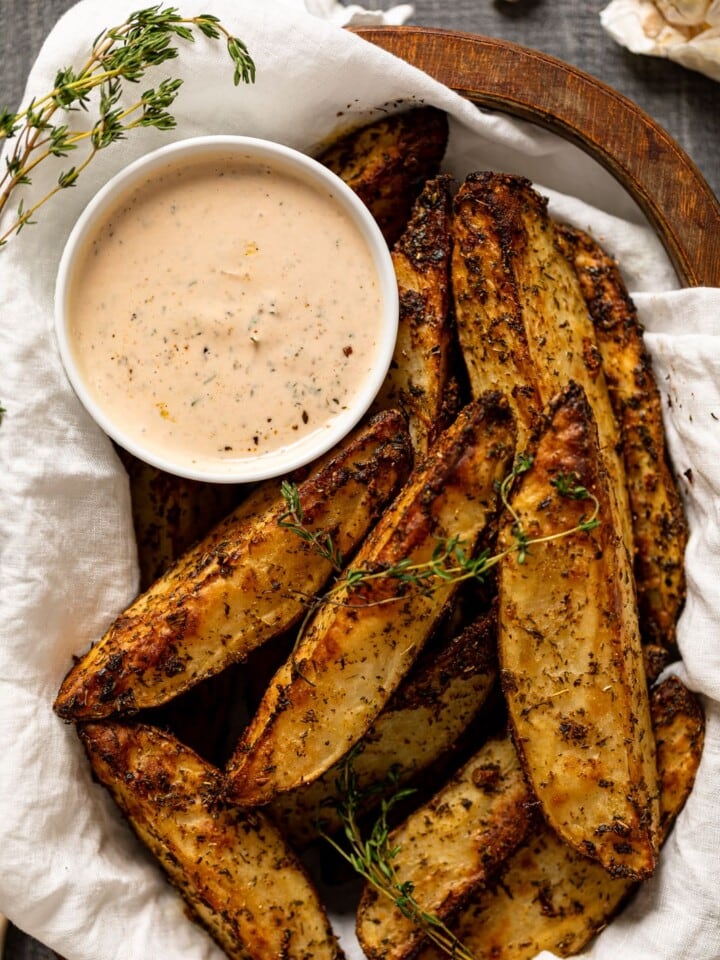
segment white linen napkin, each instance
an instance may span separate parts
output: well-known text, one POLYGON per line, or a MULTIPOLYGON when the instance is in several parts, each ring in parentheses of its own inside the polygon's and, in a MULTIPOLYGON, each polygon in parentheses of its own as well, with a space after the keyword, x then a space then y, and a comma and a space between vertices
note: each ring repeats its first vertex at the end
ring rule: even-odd
MULTIPOLYGON (((238 0, 188 0, 179 4, 185 14, 213 13, 246 42, 258 66, 255 86, 233 88, 230 67, 220 46, 199 39, 161 74, 184 77, 185 83, 174 110, 179 126, 168 135, 149 129, 101 153, 74 187, 39 212, 38 221, 0 250, 1 360, 0 400, 7 411, 0 429, 0 698, 3 720, 0 730, 0 912, 71 960, 220 960, 220 950, 184 916, 183 903, 133 837, 104 790, 93 783, 75 731, 55 718, 50 706, 74 655, 83 652, 136 593, 137 571, 126 477, 109 441, 83 412, 61 369, 52 328, 54 278, 61 251, 72 224, 95 190, 124 164, 168 139, 220 132, 263 136, 310 150, 336 127, 375 115, 400 103, 427 102, 447 110, 452 118, 447 170, 459 176, 475 168, 524 173, 550 193, 552 212, 594 233, 621 261, 642 313, 665 402, 669 441, 686 500, 692 533, 688 550, 689 597, 678 631, 688 682, 704 694, 709 732, 697 786, 664 851, 658 873, 586 954, 597 960, 713 960, 720 955, 720 802, 720 582, 716 570, 720 556, 720 326, 720 290, 681 291, 662 248, 635 205, 608 174, 576 148, 533 125, 480 111, 407 65, 292 4, 238 0)), ((138 0, 85 0, 66 14, 49 36, 28 81, 28 96, 51 89, 57 67, 81 61, 93 38, 107 25, 123 22, 138 0)), ((33 191, 47 190, 68 163, 59 161, 38 169, 33 191)), ((335 918, 350 957, 360 957, 349 916, 335 918)))
POLYGON ((720 80, 720 2, 716 0, 613 0, 600 14, 601 23, 607 32, 619 43, 635 53, 668 58, 688 68, 702 73, 715 80, 720 80))
POLYGON ((384 9, 385 4, 374 4, 375 9, 356 4, 345 4, 332 0, 300 0, 311 14, 330 21, 338 25, 349 26, 401 25, 414 13, 414 7, 410 4, 401 4, 384 9))

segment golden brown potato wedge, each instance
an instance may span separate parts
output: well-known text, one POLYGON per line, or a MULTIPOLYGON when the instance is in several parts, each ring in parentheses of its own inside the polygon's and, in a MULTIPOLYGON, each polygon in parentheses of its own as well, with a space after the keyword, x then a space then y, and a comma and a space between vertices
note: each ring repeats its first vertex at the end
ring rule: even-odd
MULTIPOLYGON (((316 780, 366 733, 418 656, 444 606, 457 590, 457 580, 438 580, 428 590, 428 582, 382 576, 377 579, 351 582, 347 577, 340 580, 331 601, 321 604, 293 655, 275 675, 228 768, 228 796, 238 803, 250 806, 268 802, 280 793, 316 780)), ((506 401, 494 393, 465 408, 423 461, 361 548, 352 566, 357 570, 380 571, 398 563, 427 564, 436 554, 438 545, 456 537, 470 556, 493 520, 497 505, 496 485, 508 470, 514 447, 514 424, 506 401)))
POLYGON ((547 213, 547 201, 523 178, 506 174, 480 173, 469 175, 455 199, 453 270, 452 276, 459 336, 474 395, 488 389, 501 389, 512 398, 518 415, 518 448, 522 451, 546 404, 572 380, 582 385, 597 421, 603 459, 611 479, 613 509, 617 514, 628 550, 632 548, 632 529, 623 461, 619 455, 619 430, 609 398, 593 327, 575 272, 557 246, 555 228, 547 213))
MULTIPOLYGON (((461 906, 478 887, 484 885, 524 838, 530 827, 533 798, 527 785, 510 734, 501 739, 490 739, 434 797, 411 814, 390 836, 390 847, 398 851, 392 861, 398 884, 412 883, 412 897, 425 912, 443 921, 461 906)), ((425 938, 422 928, 370 885, 366 885, 358 909, 356 934, 369 960, 405 960, 413 955, 425 938)))
POLYGON ((454 342, 449 310, 451 293, 449 272, 451 248, 450 219, 452 202, 450 190, 451 177, 441 176, 427 183, 414 205, 410 222, 392 252, 392 256, 398 283, 400 306, 398 337, 390 370, 376 401, 377 409, 398 408, 406 414, 415 452, 424 457, 437 436, 448 423, 444 421, 454 342))
POLYGON ((342 955, 316 892, 300 862, 277 830, 262 814, 224 806, 220 801, 221 774, 174 738, 151 726, 106 722, 83 725, 79 732, 95 775, 110 792, 142 842, 148 847, 184 898, 193 916, 204 926, 231 959, 242 960, 276 960, 280 957, 301 960, 335 960, 342 955))
POLYGON ((437 175, 447 145, 448 131, 447 115, 443 112, 428 105, 385 116, 381 119, 352 130, 336 139, 316 158, 345 181, 368 207, 378 223, 388 244, 392 246, 403 231, 410 216, 412 205, 427 180, 437 175))
MULTIPOLYGON (((92 719, 163 703, 204 679, 245 658, 251 650, 292 626, 305 612, 305 599, 320 590, 333 571, 329 560, 278 522, 285 509, 279 481, 269 481, 257 488, 239 508, 186 554, 116 620, 102 639, 73 667, 63 683, 54 708, 66 720, 92 719)), ((305 523, 312 532, 328 532, 344 555, 360 542, 406 476, 412 452, 403 416, 388 410, 354 433, 339 449, 320 463, 298 487, 305 523)))
MULTIPOLYGON (((247 487, 228 484, 213 484, 174 476, 140 460, 118 446, 117 452, 127 472, 130 486, 132 513, 140 575, 140 590, 144 591, 155 581, 185 552, 234 509, 249 492, 247 487)), ((238 679, 230 669, 191 689, 181 698, 170 703, 162 722, 167 721, 183 742, 192 747, 199 747, 203 756, 213 762, 224 762, 226 754, 223 749, 226 732, 237 695, 238 679)))
MULTIPOLYGON (((373 800, 379 803, 383 794, 377 787, 393 769, 395 785, 407 784, 421 772, 451 752, 457 740, 479 713, 497 677, 496 654, 497 617, 494 609, 471 623, 417 670, 407 677, 362 740, 362 749, 354 757, 353 768, 358 788, 363 792, 374 786, 373 800)), ((340 798, 338 788, 340 771, 337 764, 307 787, 281 795, 270 806, 273 815, 295 846, 305 846, 318 837, 317 823, 321 820, 323 830, 331 835, 341 827, 341 820, 334 805, 340 798)))
POLYGON ((651 361, 643 341, 643 330, 617 265, 587 233, 563 225, 557 229, 561 248, 576 271, 595 329, 611 400, 621 427, 622 445, 633 521, 635 556, 634 561, 641 629, 645 641, 674 647, 676 623, 685 598, 683 563, 687 532, 682 504, 666 449, 659 392, 653 376, 651 361))
POLYGON ((672 661, 672 657, 667 648, 663 646, 644 643, 643 648, 644 671, 649 685, 652 686, 658 679, 665 668, 669 666, 672 661))
MULTIPOLYGON (((518 449, 523 450, 542 410, 543 400, 520 301, 521 286, 516 274, 525 264, 515 264, 527 245, 518 211, 513 219, 511 210, 503 212, 502 204, 495 204, 493 190, 495 175, 474 174, 462 184, 455 198, 453 227, 452 284, 458 333, 473 395, 477 396, 489 389, 498 389, 510 398, 517 415, 518 449), (523 244, 516 248, 519 239, 523 244)), ((501 178, 498 183, 512 185, 512 181, 501 178)))
POLYGON ((603 469, 594 419, 582 389, 573 383, 551 404, 547 428, 540 434, 531 468, 524 474, 510 502, 514 515, 500 529, 500 545, 510 547, 517 539, 517 523, 529 538, 548 538, 531 545, 524 564, 511 554, 499 564, 499 651, 502 682, 519 753, 546 820, 569 845, 601 862, 613 875, 644 878, 654 870, 658 840, 657 772, 630 560, 610 507, 609 478, 603 469), (599 524, 593 531, 578 529, 592 512, 588 492, 597 499, 599 524))
MULTIPOLYGON (((562 958, 575 955, 611 920, 637 886, 636 882, 625 878, 613 878, 596 862, 582 856, 563 843, 548 827, 542 826, 511 856, 497 881, 476 894, 450 926, 460 941, 476 960, 531 960, 545 949, 562 958)), ((699 703, 677 678, 670 677, 651 693, 651 706, 661 785, 660 797, 662 833, 664 840, 691 791, 702 752, 704 721, 699 703)), ((418 954, 420 960, 440 960, 446 956, 432 946, 418 954)))
POLYGON ((140 572, 140 589, 145 590, 166 571, 179 556, 205 535, 237 506, 245 493, 236 485, 207 483, 174 476, 139 460, 122 449, 117 450, 128 474, 140 572))

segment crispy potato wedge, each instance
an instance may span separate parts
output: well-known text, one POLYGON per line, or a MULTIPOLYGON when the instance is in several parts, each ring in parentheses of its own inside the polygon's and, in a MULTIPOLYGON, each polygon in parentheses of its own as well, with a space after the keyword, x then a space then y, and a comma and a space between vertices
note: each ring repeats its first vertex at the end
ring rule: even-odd
MULTIPOLYGON (((430 590, 427 583, 384 577, 359 583, 341 579, 331 601, 321 604, 292 657, 279 669, 228 765, 228 797, 245 806, 267 803, 278 794, 316 780, 366 733, 418 656, 444 606, 457 591, 457 580, 438 580, 430 590)), ((514 449, 514 423, 505 399, 494 393, 465 408, 423 461, 361 548, 352 566, 357 570, 380 571, 400 562, 421 563, 433 560, 439 543, 457 537, 468 555, 488 532, 497 508, 497 484, 507 472, 514 449)))
POLYGON ((524 264, 516 265, 515 260, 527 244, 516 250, 518 235, 524 240, 521 224, 513 222, 509 210, 504 217, 502 207, 494 203, 493 185, 495 175, 476 174, 466 179, 456 195, 454 205, 452 265, 451 274, 458 334, 473 396, 477 396, 489 389, 498 389, 511 399, 517 417, 518 449, 523 449, 541 414, 543 400, 522 309, 517 273, 524 264))
POLYGON ((221 774, 174 738, 150 726, 109 721, 81 726, 79 732, 95 775, 109 791, 142 842, 148 847, 184 898, 194 918, 202 924, 231 959, 274 960, 280 957, 301 960, 334 960, 343 956, 316 892, 305 871, 275 826, 261 814, 224 806, 220 801, 221 774))
MULTIPOLYGON (((444 920, 461 906, 474 891, 485 883, 522 841, 530 827, 533 798, 527 785, 510 734, 501 739, 490 739, 433 798, 410 815, 390 836, 390 846, 398 851, 392 861, 398 884, 412 883, 412 895, 421 908, 436 918, 444 920)), ((422 929, 370 885, 365 886, 357 913, 357 936, 368 960, 403 960, 413 955, 425 938, 422 929)))
MULTIPOLYGON (((602 466, 595 422, 582 389, 573 383, 551 403, 548 424, 535 447, 532 467, 524 474, 510 502, 519 526, 531 538, 554 538, 532 544, 523 564, 512 553, 501 562, 499 577, 499 652, 502 682, 519 753, 546 820, 569 845, 599 860, 613 875, 645 878, 654 870, 658 840, 657 772, 630 560, 610 508, 609 479, 602 466), (578 528, 592 513, 583 488, 598 500, 599 527, 589 532, 578 528)), ((518 534, 513 516, 500 530, 500 546, 511 547, 518 534)))
MULTIPOLYGON (((145 591, 185 552, 234 509, 248 493, 248 488, 236 485, 207 483, 174 476, 140 460, 118 446, 117 452, 127 472, 130 486, 132 513, 140 574, 140 590, 145 591)), ((181 699, 171 701, 163 718, 184 743, 200 751, 210 762, 223 763, 226 756, 223 749, 227 729, 237 695, 238 679, 233 670, 228 670, 189 690, 181 699)))
POLYGON ((683 560, 687 537, 687 528, 680 496, 666 449, 659 392, 653 376, 651 360, 643 341, 643 330, 617 265, 587 233, 562 225, 557 229, 561 248, 576 272, 593 321, 612 404, 621 427, 622 447, 633 519, 635 556, 634 563, 642 635, 647 641, 673 648, 675 641, 675 626, 685 599, 683 560))
MULTIPOLYGON (((454 933, 476 960, 531 960, 545 949, 562 958, 575 955, 609 922, 636 888, 636 882, 625 878, 613 878, 596 862, 580 855, 565 844, 546 826, 542 826, 512 855, 498 880, 476 894, 450 926, 454 933)), ((651 693, 651 706, 661 785, 661 830, 664 840, 691 791, 702 752, 704 721, 699 703, 676 677, 670 677, 651 693)), ((426 947, 418 956, 420 960, 438 960, 446 956, 433 947, 426 947)))
MULTIPOLYGON (((396 785, 407 784, 421 772, 451 752, 457 740, 478 715, 497 677, 496 648, 497 618, 494 610, 481 616, 458 634, 435 655, 408 676, 363 738, 362 749, 354 758, 353 768, 359 790, 377 787, 393 769, 396 785)), ((337 784, 341 771, 335 765, 305 788, 280 795, 271 805, 271 812, 295 846, 303 847, 318 837, 317 822, 321 821, 325 833, 333 833, 340 829, 341 821, 333 803, 340 799, 337 784)), ((379 804, 382 794, 378 789, 372 796, 379 804)))
POLYGON ((447 114, 433 107, 422 106, 386 116, 379 120, 354 129, 339 137, 321 152, 317 159, 345 181, 368 207, 378 223, 388 244, 392 246, 404 230, 411 213, 412 205, 426 182, 437 174, 447 145, 448 133, 447 114))
POLYGON ((390 369, 376 401, 377 409, 398 408, 406 414, 414 449, 422 458, 445 425, 445 405, 449 386, 454 340, 449 314, 450 292, 450 261, 451 247, 450 220, 452 201, 450 190, 451 177, 441 176, 428 182, 415 203, 409 224, 395 246, 392 256, 398 283, 400 305, 398 338, 390 369))
POLYGON ((644 671, 649 685, 652 686, 658 679, 665 668, 669 666, 672 661, 672 656, 665 646, 643 643, 643 649, 644 671))
POLYGON ((244 495, 242 489, 235 485, 205 483, 171 475, 136 458, 118 447, 118 454, 128 474, 140 572, 140 589, 144 591, 168 569, 190 546, 203 537, 238 505, 244 495))
POLYGON ((670 676, 651 691, 651 709, 661 793, 660 800, 661 839, 666 840, 676 816, 682 809, 692 789, 703 750, 705 724, 702 706, 698 698, 686 688, 678 677, 670 676))
POLYGON ((468 176, 455 198, 453 267, 452 272, 458 332, 474 395, 489 389, 500 389, 512 398, 518 415, 518 448, 523 450, 547 403, 572 380, 582 385, 596 419, 605 467, 610 475, 613 502, 628 550, 632 548, 632 528, 623 461, 619 454, 620 436, 604 376, 594 330, 575 272, 557 246, 555 228, 547 213, 547 201, 523 178, 506 174, 478 173, 468 176))
MULTIPOLYGON (((279 481, 270 481, 255 489, 240 507, 178 561, 161 579, 142 594, 112 625, 106 634, 69 672, 56 699, 55 711, 66 720, 93 719, 163 703, 204 679, 245 658, 251 650, 297 623, 305 611, 304 598, 319 591, 332 573, 331 563, 295 534, 277 523, 285 509, 279 481)), ((298 486, 306 526, 315 532, 328 531, 344 555, 360 542, 406 476, 412 452, 404 419, 399 413, 389 411, 377 416, 328 457, 298 486)))

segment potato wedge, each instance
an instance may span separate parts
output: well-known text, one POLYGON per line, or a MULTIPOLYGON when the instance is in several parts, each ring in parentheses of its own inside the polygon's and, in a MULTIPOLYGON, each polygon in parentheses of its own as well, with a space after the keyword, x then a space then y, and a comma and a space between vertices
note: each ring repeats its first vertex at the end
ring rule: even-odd
MULTIPOLYGON (((333 571, 330 561, 277 522, 285 510, 279 481, 269 481, 256 489, 239 508, 186 554, 116 620, 102 639, 74 666, 62 684, 54 710, 66 720, 93 719, 164 703, 203 679, 244 658, 253 649, 301 619, 305 609, 304 598, 320 590, 333 571)), ((407 474, 412 451, 403 416, 388 410, 357 431, 335 453, 324 459, 298 487, 308 529, 330 532, 344 555, 360 542, 407 474)))
POLYGON ((118 453, 128 474, 140 572, 140 588, 143 592, 168 569, 186 550, 203 537, 238 505, 244 494, 243 489, 235 485, 205 483, 171 475, 139 460, 118 447, 118 453))
MULTIPOLYGON (((377 787, 393 769, 397 786, 408 783, 424 770, 451 752, 457 740, 479 713, 497 677, 496 646, 497 618, 494 610, 481 616, 458 634, 434 656, 409 675, 362 739, 362 750, 355 756, 353 767, 359 789, 365 791, 371 786, 377 787)), ((271 812, 295 846, 304 846, 318 838, 317 822, 322 821, 323 830, 330 835, 340 829, 341 821, 333 803, 340 799, 337 784, 340 773, 337 763, 309 786, 280 795, 271 805, 271 812)), ((379 804, 382 794, 378 789, 372 798, 379 804)))
POLYGON ((437 436, 448 423, 444 423, 454 341, 449 309, 451 295, 449 270, 451 249, 450 218, 452 203, 450 189, 451 177, 441 176, 427 183, 414 205, 410 222, 395 246, 392 256, 399 289, 400 307, 398 336, 392 364, 375 404, 376 409, 399 408, 406 414, 415 452, 424 457, 437 436))
POLYGON ((651 360, 643 342, 643 330, 617 265, 588 234, 567 226, 559 226, 558 233, 561 248, 576 271, 594 326, 612 404, 621 427, 622 447, 633 520, 635 556, 634 565, 639 607, 641 631, 645 640, 672 648, 675 642, 675 626, 685 599, 683 560, 687 537, 687 528, 680 496, 666 449, 659 392, 653 376, 651 360))
MULTIPOLYGON (((229 484, 213 484, 174 476, 140 460, 118 446, 117 453, 127 472, 130 486, 132 513, 140 575, 139 587, 141 592, 162 576, 176 560, 234 509, 249 492, 247 487, 229 484)), ((200 751, 204 758, 220 764, 225 760, 224 741, 237 694, 238 679, 231 669, 189 690, 178 700, 171 701, 161 724, 167 722, 184 743, 200 751)))
POLYGON ((223 806, 220 800, 221 774, 174 738, 150 726, 108 721, 83 725, 79 731, 95 776, 109 791, 142 842, 149 848, 186 901, 191 913, 233 960, 275 960, 280 957, 301 960, 334 960, 343 956, 316 892, 305 871, 277 829, 261 814, 223 806))
POLYGON ((500 389, 512 397, 518 416, 518 449, 523 450, 547 403, 572 380, 582 385, 596 419, 604 463, 611 479, 613 511, 617 513, 627 548, 632 549, 632 529, 624 466, 619 454, 620 434, 607 389, 593 327, 575 272, 557 246, 554 225, 547 214, 547 201, 523 178, 506 174, 480 173, 469 175, 455 198, 453 281, 459 337, 468 368, 473 396, 488 389, 500 389))
MULTIPOLYGON (((625 878, 613 878, 596 862, 582 856, 560 841, 550 829, 543 825, 511 856, 499 879, 476 894, 450 926, 454 933, 476 960, 531 960, 545 949, 560 957, 568 957, 577 953, 606 926, 636 888, 636 882, 625 878)), ((651 706, 661 785, 661 829, 664 840, 691 791, 702 752, 704 720, 699 703, 676 677, 670 677, 651 693, 651 706)), ((419 960, 440 960, 446 956, 430 945, 419 953, 419 960)))
MULTIPOLYGON (((457 591, 457 580, 438 580, 429 591, 427 581, 403 581, 390 576, 357 583, 341 580, 331 602, 320 606, 292 657, 279 669, 228 765, 228 797, 243 805, 262 805, 281 793, 317 779, 364 735, 398 686, 422 648, 444 606, 457 591)), ((357 570, 380 571, 401 561, 416 564, 431 561, 440 543, 457 537, 470 555, 488 529, 498 507, 496 485, 508 470, 514 447, 514 424, 506 401, 494 393, 465 408, 422 462, 360 550, 352 566, 357 570)))
MULTIPOLYGON (((521 224, 513 222, 509 211, 504 217, 502 208, 495 210, 493 191, 495 175, 474 174, 462 184, 455 198, 453 228, 452 279, 458 334, 473 396, 478 396, 488 389, 499 390, 510 398, 517 416, 518 448, 523 450, 541 414, 543 402, 520 299, 521 285, 516 275, 523 264, 516 266, 516 259, 527 244, 516 250, 517 234, 523 239, 521 224)), ((500 184, 508 182, 502 177, 500 184)))
POLYGON ((437 174, 447 145, 448 131, 447 114, 433 107, 423 106, 396 113, 352 130, 337 138, 318 155, 317 159, 345 181, 368 207, 378 223, 388 244, 392 246, 403 231, 410 216, 412 205, 426 182, 437 174))
MULTIPOLYGON (((581 387, 572 383, 551 405, 548 424, 535 448, 533 465, 524 475, 510 502, 521 527, 530 538, 553 538, 532 544, 524 564, 511 554, 501 562, 499 577, 499 649, 501 676, 517 747, 546 820, 566 842, 581 852, 598 859, 611 874, 639 879, 653 873, 658 843, 657 772, 630 561, 610 507, 609 478, 603 469, 594 418, 581 387), (600 524, 592 531, 577 529, 591 513, 590 500, 582 497, 583 488, 597 498, 600 524)), ((513 517, 500 530, 500 544, 508 548, 517 538, 513 517)))
MULTIPOLYGON (((474 891, 485 883, 522 841, 530 827, 533 798, 527 785, 510 734, 500 739, 490 739, 434 797, 411 814, 390 836, 390 846, 398 850, 392 862, 399 883, 412 883, 412 896, 424 911, 443 921, 461 906, 474 891)), ((365 886, 357 913, 357 936, 368 960, 405 960, 413 955, 425 938, 423 930, 369 884, 365 886)))
POLYGON ((643 649, 644 671, 649 685, 652 686, 658 679, 665 668, 669 666, 673 659, 670 653, 665 646, 643 643, 643 649))

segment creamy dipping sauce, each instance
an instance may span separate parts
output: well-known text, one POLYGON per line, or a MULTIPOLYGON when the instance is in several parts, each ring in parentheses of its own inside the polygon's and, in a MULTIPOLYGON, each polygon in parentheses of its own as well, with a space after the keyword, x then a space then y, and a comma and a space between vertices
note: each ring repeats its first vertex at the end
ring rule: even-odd
POLYGON ((89 390, 127 434, 162 455, 194 465, 246 458, 291 445, 312 432, 325 430, 334 415, 345 409, 369 369, 375 364, 383 319, 379 282, 372 255, 356 224, 327 192, 261 161, 221 155, 170 163, 123 197, 84 243, 72 273, 67 304, 72 351, 89 390))

